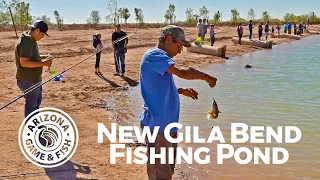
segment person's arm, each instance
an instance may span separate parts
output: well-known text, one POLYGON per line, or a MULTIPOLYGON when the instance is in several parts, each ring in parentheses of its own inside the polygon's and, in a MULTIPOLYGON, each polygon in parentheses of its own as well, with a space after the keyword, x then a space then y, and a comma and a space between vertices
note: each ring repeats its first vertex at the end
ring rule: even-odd
POLYGON ((185 69, 175 67, 174 64, 170 66, 169 66, 167 70, 167 72, 178 76, 179 77, 188 80, 202 80, 206 81, 209 85, 211 87, 215 87, 217 79, 216 78, 204 73, 197 70, 193 68, 189 68, 185 69))
POLYGON ((42 62, 43 61, 37 62, 30 61, 30 59, 29 58, 21 57, 20 59, 20 63, 22 67, 29 68, 34 68, 46 66, 50 66, 52 62, 51 60, 47 60, 42 62))
MULTIPOLYGON (((125 40, 125 45, 124 45, 126 49, 128 42, 128 37, 126 37, 125 40)), ((126 32, 125 35, 126 36, 127 36, 126 32)))
POLYGON ((114 36, 114 34, 112 34, 111 43, 113 47, 113 49, 115 49, 115 45, 114 41, 116 40, 114 36))

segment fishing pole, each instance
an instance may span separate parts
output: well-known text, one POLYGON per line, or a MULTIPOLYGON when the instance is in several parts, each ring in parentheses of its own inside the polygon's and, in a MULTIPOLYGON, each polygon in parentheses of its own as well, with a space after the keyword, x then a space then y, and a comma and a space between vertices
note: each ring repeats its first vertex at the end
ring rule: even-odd
POLYGON ((8 7, 11 17, 14 28, 17 40, 18 38, 18 37, 15 25, 13 17, 11 10, 11 9, 12 8, 8 7))
MULTIPOLYGON (((58 74, 50 78, 44 82, 40 82, 32 86, 26 90, 25 90, 23 94, 22 94, 18 97, 0 108, 0 110, 1 110, 7 107, 13 103, 20 99, 29 93, 43 85, 54 79, 55 77, 59 76, 64 73, 76 66, 87 60, 96 54, 102 51, 107 48, 105 48, 105 47, 98 50, 93 53, 88 57, 71 66, 65 70, 58 74)), ((114 44, 123 40, 127 38, 137 32, 137 30, 134 31, 134 32, 128 35, 118 39, 112 42, 114 43, 111 44, 114 44)))

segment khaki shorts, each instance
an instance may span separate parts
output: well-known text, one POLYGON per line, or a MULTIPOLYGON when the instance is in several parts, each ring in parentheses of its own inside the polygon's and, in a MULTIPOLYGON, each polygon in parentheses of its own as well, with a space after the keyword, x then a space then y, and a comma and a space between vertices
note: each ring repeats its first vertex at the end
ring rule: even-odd
MULTIPOLYGON (((147 138, 146 141, 148 149, 147 156, 148 156, 147 171, 149 180, 171 180, 174 173, 175 164, 170 164, 167 162, 169 162, 168 149, 166 149, 166 163, 168 164, 160 164, 160 160, 159 158, 155 159, 155 164, 150 164, 150 147, 154 147, 155 149, 156 154, 160 154, 160 148, 163 147, 167 148, 172 147, 174 148, 174 163, 175 163, 177 150, 177 144, 175 143, 171 143, 168 141, 166 139, 163 132, 158 132, 158 134, 154 143, 149 143, 147 138)), ((177 132, 174 132, 170 133, 171 137, 176 138, 177 136, 177 132)), ((144 125, 141 125, 142 130, 143 129, 144 125)))

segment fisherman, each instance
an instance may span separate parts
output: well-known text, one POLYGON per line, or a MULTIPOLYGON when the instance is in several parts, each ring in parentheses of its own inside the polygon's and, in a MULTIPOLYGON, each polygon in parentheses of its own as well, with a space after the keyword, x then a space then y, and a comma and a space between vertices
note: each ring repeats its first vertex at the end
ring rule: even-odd
MULTIPOLYGON (((187 40, 186 42, 184 31, 178 26, 169 25, 161 30, 157 46, 146 51, 142 58, 140 66, 140 91, 144 102, 143 111, 140 117, 141 128, 148 127, 153 131, 156 125, 160 127, 159 132, 154 143, 149 143, 147 139, 148 152, 147 155, 150 160, 150 147, 154 147, 156 154, 160 154, 160 148, 167 148, 172 147, 176 148, 177 144, 170 143, 164 136, 164 130, 168 124, 179 122, 180 103, 179 94, 189 97, 193 99, 198 99, 198 93, 194 90, 190 88, 176 88, 173 77, 175 75, 181 78, 189 80, 203 80, 207 82, 211 88, 215 87, 217 79, 209 75, 191 68, 183 69, 176 66, 172 58, 182 52, 183 46, 190 47, 191 45, 187 40)), ((167 160, 165 164, 160 164, 160 159, 156 159, 155 164, 150 164, 149 160, 147 166, 147 171, 149 179, 162 179, 171 180, 174 173, 174 164, 170 165, 167 160)), ((177 137, 177 128, 172 128, 170 134, 173 138, 177 137)))
POLYGON ((114 57, 115 61, 116 73, 115 75, 120 75, 120 67, 121 69, 121 75, 124 75, 125 73, 125 54, 127 51, 128 38, 125 38, 125 39, 114 44, 113 42, 116 41, 116 40, 124 37, 127 36, 126 32, 122 31, 121 29, 121 25, 119 24, 116 25, 116 30, 112 35, 112 43, 114 50, 114 57), (120 65, 121 63, 121 67, 120 65))
MULTIPOLYGON (((37 41, 41 40, 47 34, 48 28, 47 24, 41 20, 37 20, 31 25, 27 25, 31 28, 30 31, 23 32, 21 36, 17 41, 15 45, 15 57, 17 70, 16 73, 17 85, 21 91, 25 91, 33 86, 37 84, 41 84, 42 78, 43 67, 48 66, 46 67, 51 67, 53 57, 49 55, 40 55, 37 43, 37 41)), ((42 99, 42 86, 38 87, 24 96, 25 100, 25 108, 24 113, 25 117, 26 117, 35 110, 39 109, 42 99)))

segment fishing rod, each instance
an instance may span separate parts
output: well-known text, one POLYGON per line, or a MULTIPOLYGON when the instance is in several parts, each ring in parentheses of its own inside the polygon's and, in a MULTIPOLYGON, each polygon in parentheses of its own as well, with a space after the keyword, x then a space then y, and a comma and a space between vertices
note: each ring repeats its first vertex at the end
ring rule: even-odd
POLYGON ((12 8, 8 7, 11 17, 14 28, 16 36, 17 40, 18 38, 18 37, 15 24, 14 21, 11 9, 12 8))
MULTIPOLYGON (((18 97, 0 108, 0 110, 1 110, 9 106, 10 105, 23 97, 34 90, 45 84, 64 73, 78 65, 87 60, 96 54, 102 51, 107 48, 105 48, 105 47, 98 50, 93 53, 88 57, 71 66, 65 70, 58 74, 50 78, 44 82, 40 82, 32 86, 26 90, 25 90, 23 94, 18 97)), ((137 32, 137 30, 134 31, 134 32, 128 35, 118 39, 114 41, 113 40, 113 45, 114 44, 123 40, 127 38, 137 32)))

